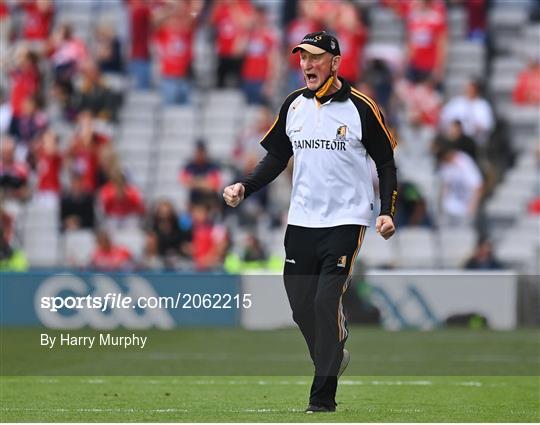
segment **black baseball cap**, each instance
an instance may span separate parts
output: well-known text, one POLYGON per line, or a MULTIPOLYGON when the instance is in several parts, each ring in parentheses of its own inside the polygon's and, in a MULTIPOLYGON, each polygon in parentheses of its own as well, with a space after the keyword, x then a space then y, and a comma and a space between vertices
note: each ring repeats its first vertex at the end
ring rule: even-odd
POLYGON ((325 52, 328 52, 334 55, 340 55, 340 49, 338 41, 336 38, 325 31, 306 34, 300 44, 299 44, 293 48, 292 53, 296 53, 298 50, 303 49, 313 54, 321 54, 325 52))

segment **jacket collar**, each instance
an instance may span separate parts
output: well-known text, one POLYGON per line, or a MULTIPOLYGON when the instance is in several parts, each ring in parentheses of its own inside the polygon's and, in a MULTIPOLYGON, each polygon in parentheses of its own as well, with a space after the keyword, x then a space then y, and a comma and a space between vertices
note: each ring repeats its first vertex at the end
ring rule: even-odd
MULTIPOLYGON (((330 95, 326 95, 316 98, 322 104, 323 104, 330 100, 338 101, 342 102, 348 99, 350 95, 351 89, 350 85, 341 77, 338 77, 342 85, 340 89, 336 92, 330 95)), ((316 97, 316 91, 311 90, 306 87, 302 93, 304 97, 308 98, 312 98, 316 97)))

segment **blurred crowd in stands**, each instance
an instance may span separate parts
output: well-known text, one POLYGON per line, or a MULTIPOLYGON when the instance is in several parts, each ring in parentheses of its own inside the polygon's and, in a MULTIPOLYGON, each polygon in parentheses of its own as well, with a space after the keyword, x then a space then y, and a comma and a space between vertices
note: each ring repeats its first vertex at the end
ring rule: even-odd
MULTIPOLYGON (((324 29, 338 36, 343 57, 340 75, 378 102, 408 156, 425 155, 433 158, 442 190, 437 208, 429 208, 421 189, 415 183, 401 179, 396 221, 398 226, 476 225, 479 232, 478 248, 466 267, 495 268, 502 266, 492 256, 488 232, 482 226, 482 206, 507 168, 512 166, 513 154, 508 132, 490 102, 480 75, 472 76, 461 95, 447 99, 445 91, 449 37, 447 17, 449 8, 462 8, 467 16, 467 38, 480 44, 488 41, 487 19, 489 0, 374 0, 369 2, 348 0, 282 0, 279 21, 272 20, 266 2, 253 0, 122 0, 130 28, 127 43, 120 38, 116 28, 105 22, 96 22, 92 40, 82 40, 71 23, 57 21, 56 14, 63 3, 50 0, 0 0, 1 38, 8 51, 0 54, 4 76, 0 89, 0 133, 2 138, 0 173, 2 204, 38 202, 45 208, 58 206, 61 233, 85 229, 95 231, 96 247, 90 264, 77 266, 105 270, 131 270, 136 268, 216 270, 233 261, 227 258, 232 239, 222 217, 237 213, 224 210, 220 195, 224 185, 223 158, 211 158, 204 139, 196 140, 192 156, 178 172, 178 183, 189 189, 189 201, 180 212, 170 198, 150 204, 120 163, 112 129, 119 124, 124 97, 134 90, 158 90, 164 105, 190 105, 199 86, 195 73, 195 38, 201 29, 211 36, 215 62, 214 89, 237 89, 243 91, 247 105, 261 105, 260 117, 247 131, 241 132, 231 151, 236 173, 241 176, 252 171, 262 154, 257 142, 273 122, 275 110, 287 93, 304 85, 298 58, 289 51, 307 33, 324 29), (404 21, 403 62, 382 52, 365 53, 371 30, 370 12, 375 8, 388 8, 404 21), (146 236, 142 258, 136 259, 128 246, 113 244, 110 231, 132 226, 144 229, 146 236), (52 120, 60 120, 72 128, 66 136, 56 133, 52 120)), ((534 52, 519 77, 511 98, 517 105, 540 105, 540 54, 534 52)), ((14 218, 2 207, 1 268, 24 269, 25 262, 14 232, 14 218)), ((241 223, 253 225, 261 214, 270 212, 272 225, 280 225, 283 215, 272 210, 266 189, 250 197, 238 212, 241 223)), ((268 261, 262 241, 249 233, 238 262, 268 261)), ((530 214, 540 214, 539 199, 531 200, 530 214)), ((538 19, 536 8, 531 7, 531 19, 538 19)))

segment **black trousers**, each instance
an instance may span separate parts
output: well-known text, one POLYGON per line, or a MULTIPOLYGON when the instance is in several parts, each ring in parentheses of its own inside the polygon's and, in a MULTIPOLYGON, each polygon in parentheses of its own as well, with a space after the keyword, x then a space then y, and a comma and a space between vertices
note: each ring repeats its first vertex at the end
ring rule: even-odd
POLYGON ((361 225, 347 225, 325 228, 311 228, 289 225, 286 230, 285 239, 286 260, 284 271, 284 282, 294 320, 298 325, 305 339, 315 367, 315 374, 311 389, 310 404, 334 407, 337 387, 337 375, 343 356, 343 350, 348 334, 347 327, 342 305, 342 298, 348 286, 351 276, 353 266, 367 228, 361 225))

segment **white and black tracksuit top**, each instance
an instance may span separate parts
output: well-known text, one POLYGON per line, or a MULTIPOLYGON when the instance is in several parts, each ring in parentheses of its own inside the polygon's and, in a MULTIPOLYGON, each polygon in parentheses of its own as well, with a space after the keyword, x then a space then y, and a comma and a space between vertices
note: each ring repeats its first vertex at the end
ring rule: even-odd
POLYGON ((294 155, 293 185, 288 220, 288 224, 313 228, 330 227, 348 224, 369 225, 372 219, 374 199, 369 156, 375 161, 379 178, 381 205, 381 215, 394 215, 397 196, 397 182, 393 151, 396 146, 396 141, 386 126, 382 113, 373 100, 342 81, 342 88, 332 95, 318 98, 313 91, 304 88, 291 93, 283 104, 276 120, 261 142, 268 153, 255 170, 243 183, 246 189, 246 196, 266 185, 284 170, 290 157, 294 155))

